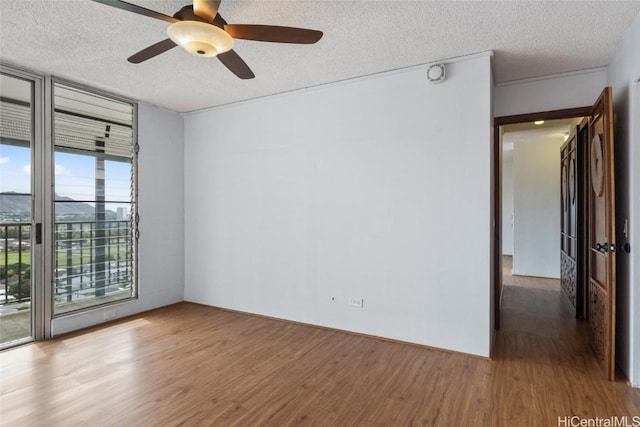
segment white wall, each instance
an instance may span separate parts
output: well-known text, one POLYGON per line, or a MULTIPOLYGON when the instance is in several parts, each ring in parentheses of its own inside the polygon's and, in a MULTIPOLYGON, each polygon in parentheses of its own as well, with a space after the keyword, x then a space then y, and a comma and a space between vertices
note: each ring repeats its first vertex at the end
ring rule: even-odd
POLYGON ((185 117, 185 213, 186 300, 486 356, 490 346, 490 178, 491 102, 490 59, 488 55, 448 65, 446 83, 428 85, 425 67, 389 73, 190 114, 185 117), (351 296, 365 298, 362 310, 348 305, 351 296))
POLYGON ((513 274, 518 275, 559 278, 560 274, 560 149, 563 142, 561 137, 557 139, 552 138, 541 140, 515 142, 513 166, 514 192, 513 206, 514 212, 513 274))
POLYGON ((138 104, 138 140, 140 147, 138 172, 139 190, 140 237, 139 244, 139 299, 59 318, 52 319, 52 334, 55 335, 104 322, 104 310, 116 310, 116 317, 122 317, 166 305, 182 301, 184 294, 184 240, 183 236, 184 218, 183 188, 184 178, 184 145, 183 118, 178 114, 142 103, 138 104))
POLYGON ((502 253, 505 255, 513 255, 513 242, 514 237, 513 230, 513 224, 512 220, 514 211, 514 183, 513 166, 514 162, 513 157, 513 150, 505 151, 503 153, 502 172, 502 253))
POLYGON ((606 70, 602 68, 582 71, 498 84, 494 90, 495 116, 498 117, 588 106, 593 104, 606 84, 606 70))
POLYGON ((617 255, 617 322, 618 326, 616 354, 618 364, 636 387, 640 387, 640 253, 638 249, 640 242, 640 201, 640 148, 640 106, 634 98, 639 85, 635 83, 640 77, 640 16, 638 15, 614 54, 607 69, 607 83, 613 87, 615 119, 616 159, 616 194, 617 243, 630 241, 632 250, 630 255, 621 254, 617 255), (624 236, 622 230, 625 218, 629 220, 629 238, 624 236))

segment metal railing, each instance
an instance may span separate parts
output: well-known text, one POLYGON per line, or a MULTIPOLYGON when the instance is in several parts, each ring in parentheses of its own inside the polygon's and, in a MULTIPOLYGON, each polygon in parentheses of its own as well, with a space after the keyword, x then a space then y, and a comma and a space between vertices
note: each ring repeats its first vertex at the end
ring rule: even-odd
POLYGON ((17 303, 30 301, 31 281, 31 224, 25 223, 2 223, 0 226, 0 304, 17 303))
POLYGON ((55 235, 54 257, 55 261, 54 290, 54 304, 57 305, 106 296, 115 293, 130 292, 133 280, 133 252, 131 230, 131 222, 127 219, 106 221, 56 222, 54 231, 55 235))
MULTIPOLYGON (((54 305, 61 305, 78 302, 89 302, 89 299, 119 294, 124 298, 131 296, 133 277, 133 249, 130 220, 56 222, 54 226, 54 266, 53 289, 54 305)), ((26 223, 0 223, 0 304, 28 302, 31 298, 31 225, 26 223)))

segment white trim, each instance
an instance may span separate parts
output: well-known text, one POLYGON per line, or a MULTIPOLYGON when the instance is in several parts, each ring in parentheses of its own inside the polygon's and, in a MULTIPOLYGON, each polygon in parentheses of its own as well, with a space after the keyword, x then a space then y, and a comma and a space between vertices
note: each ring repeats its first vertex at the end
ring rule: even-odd
POLYGON ((495 84, 495 87, 500 87, 520 84, 558 78, 561 77, 567 77, 585 74, 599 73, 607 71, 607 67, 597 67, 594 68, 579 70, 561 73, 538 76, 530 78, 500 82, 495 84))
POLYGON ((631 245, 630 262, 630 288, 629 297, 631 301, 629 325, 630 347, 629 361, 630 359, 629 379, 633 387, 640 388, 640 256, 638 250, 640 243, 640 202, 637 196, 640 185, 640 150, 638 146, 640 142, 640 123, 637 119, 640 115, 640 78, 631 83, 630 92, 630 110, 631 126, 629 138, 630 175, 629 180, 631 199, 629 217, 629 227, 631 231, 629 241, 631 245))
MULTIPOLYGON (((122 317, 118 315, 112 318, 104 319, 104 312, 118 310, 137 303, 139 299, 136 297, 129 298, 97 305, 89 306, 79 310, 75 310, 59 314, 52 319, 56 321, 63 319, 83 318, 86 314, 96 314, 100 317, 101 321, 95 324, 105 323, 122 317)), ((74 329, 58 331, 59 328, 56 329, 49 338, 51 338, 74 330, 74 329)))

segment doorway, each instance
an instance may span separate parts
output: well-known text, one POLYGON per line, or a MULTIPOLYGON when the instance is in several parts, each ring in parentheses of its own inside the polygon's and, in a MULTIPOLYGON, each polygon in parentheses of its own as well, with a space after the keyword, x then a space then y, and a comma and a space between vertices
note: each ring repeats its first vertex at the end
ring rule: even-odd
MULTIPOLYGON (((588 166, 576 178, 576 182, 589 181, 584 187, 587 195, 585 208, 577 210, 577 216, 583 214, 584 232, 579 232, 577 241, 584 243, 584 254, 576 250, 576 258, 588 266, 583 284, 586 288, 589 344, 606 378, 613 382, 615 378, 615 361, 616 251, 624 251, 624 245, 616 245, 615 208, 615 166, 613 124, 614 119, 613 110, 612 88, 606 86, 593 106, 582 109, 567 110, 495 119, 496 137, 494 143, 494 198, 495 202, 494 209, 496 221, 494 244, 494 258, 493 271, 500 271, 501 257, 501 206, 502 176, 501 142, 504 125, 531 121, 583 116, 587 118, 576 131, 578 148, 582 147, 588 155, 588 166)), ((500 328, 500 307, 503 288, 500 275, 494 275, 495 290, 495 321, 496 329, 500 328)), ((562 237, 562 247, 565 252, 571 248, 570 241, 562 237)), ((568 154, 564 146, 563 160, 568 154)))
MULTIPOLYGON (((562 120, 570 121, 580 117, 589 116, 591 107, 581 107, 572 109, 557 110, 537 113, 500 117, 494 119, 494 143, 493 147, 494 157, 494 204, 493 208, 495 220, 493 253, 494 289, 494 323, 496 329, 500 329, 500 309, 503 293, 503 283, 502 279, 503 265, 503 243, 502 236, 504 232, 503 224, 506 220, 510 224, 511 218, 503 218, 503 202, 502 198, 503 186, 503 138, 505 127, 509 126, 513 129, 520 127, 524 129, 536 126, 534 122, 562 120)), ((554 255, 559 257, 559 251, 554 255)))

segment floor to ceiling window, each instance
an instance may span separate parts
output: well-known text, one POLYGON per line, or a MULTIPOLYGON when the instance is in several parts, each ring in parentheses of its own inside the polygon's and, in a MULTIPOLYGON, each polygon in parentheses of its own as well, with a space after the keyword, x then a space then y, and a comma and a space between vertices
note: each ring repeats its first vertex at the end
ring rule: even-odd
POLYGON ((136 296, 135 275, 135 227, 136 223, 134 109, 131 104, 100 96, 70 86, 54 83, 53 90, 54 116, 53 123, 54 167, 54 265, 55 269, 53 293, 54 315, 136 296))
POLYGON ((137 297, 136 274, 137 246, 136 171, 137 157, 135 104, 69 84, 53 81, 49 78, 3 66, 0 75, 0 348, 47 337, 53 317, 137 297))

